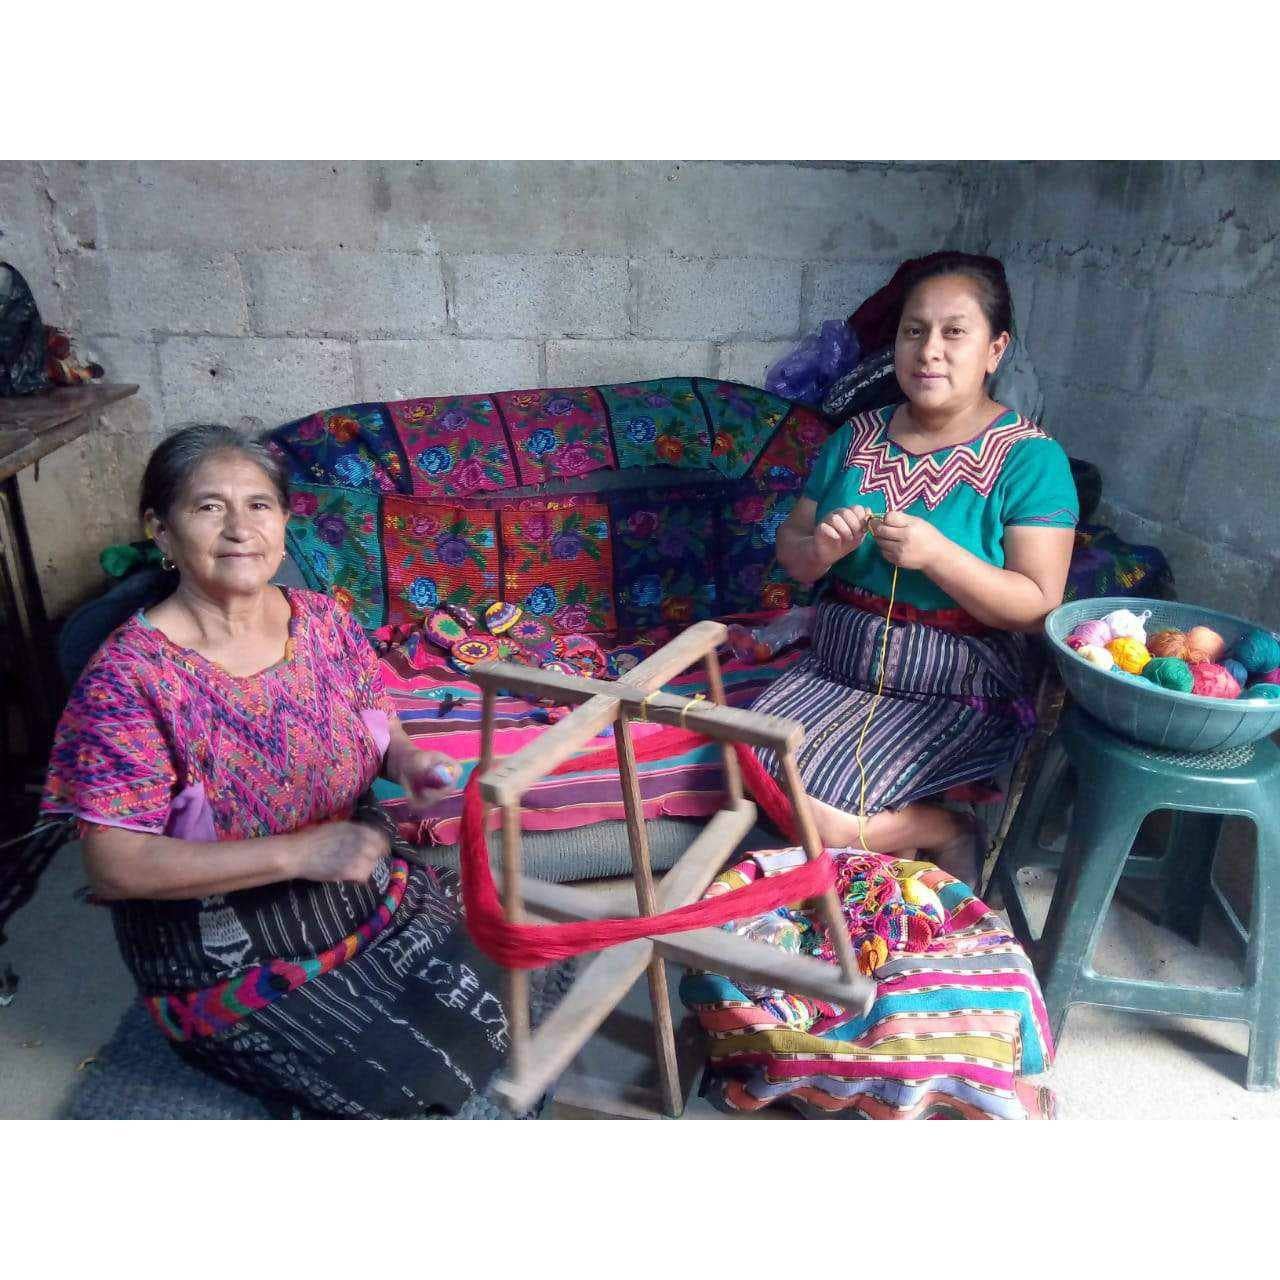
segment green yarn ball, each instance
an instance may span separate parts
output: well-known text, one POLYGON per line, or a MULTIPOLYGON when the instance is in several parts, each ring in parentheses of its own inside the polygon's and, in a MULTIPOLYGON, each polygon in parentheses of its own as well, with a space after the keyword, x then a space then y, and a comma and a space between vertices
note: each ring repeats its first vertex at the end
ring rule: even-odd
POLYGON ((1149 661, 1143 668, 1141 673, 1142 677, 1160 687, 1180 692, 1188 693, 1192 691, 1194 679, 1190 666, 1183 660, 1172 657, 1157 657, 1149 661))
POLYGON ((1255 699, 1273 701, 1280 701, 1280 685, 1272 684, 1255 684, 1248 687, 1241 696, 1242 699, 1255 699))
POLYGON ((1242 636, 1236 643, 1231 655, 1243 665, 1251 675, 1258 675, 1280 667, 1280 641, 1271 633, 1262 629, 1253 629, 1242 636))

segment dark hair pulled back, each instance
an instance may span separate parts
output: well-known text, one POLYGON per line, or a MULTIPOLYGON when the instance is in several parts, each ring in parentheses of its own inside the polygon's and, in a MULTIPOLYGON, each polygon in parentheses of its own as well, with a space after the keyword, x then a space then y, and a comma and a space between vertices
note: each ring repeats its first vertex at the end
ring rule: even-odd
POLYGON ((914 289, 926 280, 943 276, 963 276, 974 284, 977 298, 994 337, 1003 332, 1015 335, 1012 298, 1002 261, 993 257, 946 250, 921 260, 904 272, 901 282, 901 302, 898 319, 900 323, 902 310, 914 289))

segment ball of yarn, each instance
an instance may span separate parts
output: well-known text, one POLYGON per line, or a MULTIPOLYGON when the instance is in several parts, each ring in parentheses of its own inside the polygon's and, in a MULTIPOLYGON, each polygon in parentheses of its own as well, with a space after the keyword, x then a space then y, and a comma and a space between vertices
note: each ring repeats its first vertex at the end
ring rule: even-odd
POLYGON ((1160 687, 1181 692, 1189 692, 1193 691, 1194 679, 1192 671, 1187 662, 1175 657, 1153 657, 1143 668, 1141 673, 1144 678, 1160 687))
POLYGON ((1266 630, 1257 628, 1245 633, 1234 645, 1231 656, 1241 663, 1251 675, 1258 675, 1280 667, 1280 640, 1266 630))
POLYGON ((1262 674, 1257 677, 1256 683, 1272 685, 1280 685, 1280 666, 1276 669, 1262 674))
POLYGON ((1222 660, 1220 664, 1228 671, 1242 688, 1248 683, 1249 675, 1245 667, 1235 659, 1227 658, 1222 660))
POLYGON ((889 953, 887 944, 882 937, 874 933, 865 933, 857 938, 854 943, 859 971, 865 976, 871 977, 879 967, 887 962, 889 953))
POLYGON ((1068 644, 1073 639, 1077 639, 1080 643, 1104 647, 1115 638, 1115 634, 1105 621, 1095 620, 1084 622, 1075 627, 1068 638, 1068 644))
POLYGON ((1133 674, 1140 674, 1151 659, 1151 656, 1144 643, 1133 637, 1121 635, 1110 643, 1108 649, 1117 666, 1133 674))
POLYGON ((1138 615, 1127 609, 1120 609, 1106 615, 1102 621, 1111 629, 1113 639, 1130 638, 1145 646, 1146 640, 1145 624, 1152 614, 1149 609, 1138 615))
POLYGON ((1280 685, 1274 684, 1255 684, 1248 687, 1241 696, 1244 699, 1249 699, 1273 701, 1280 701, 1280 685))
POLYGON ((1166 629, 1154 633, 1148 638, 1147 647, 1153 658, 1162 658, 1187 659, 1187 637, 1180 631, 1173 629, 1166 629))
POLYGON ((1188 660, 1197 661, 1218 662, 1226 650, 1226 643, 1222 636, 1207 626, 1199 625, 1190 629, 1186 634, 1186 642, 1189 652, 1193 655, 1188 660))
POLYGON ((1190 669, 1193 676, 1192 692, 1200 696, 1232 700, 1240 695, 1240 686, 1225 668, 1215 663, 1204 662, 1192 665, 1190 669))
POLYGON ((924 908, 930 914, 941 924, 946 922, 947 915, 940 898, 936 892, 922 880, 918 873, 901 881, 902 896, 907 903, 924 908))
POLYGON ((876 914, 871 925, 872 931, 884 939, 889 951, 907 951, 918 952, 927 950, 941 926, 941 922, 934 919, 927 908, 913 905, 904 901, 897 901, 889 904, 876 914))
POLYGON ((1115 665, 1115 661, 1108 649, 1097 645, 1084 645, 1077 652, 1078 657, 1103 670, 1111 670, 1115 665))
POLYGON ((1085 646, 1087 642, 1073 633, 1066 638, 1064 642, 1068 647, 1074 651, 1078 651, 1085 646))

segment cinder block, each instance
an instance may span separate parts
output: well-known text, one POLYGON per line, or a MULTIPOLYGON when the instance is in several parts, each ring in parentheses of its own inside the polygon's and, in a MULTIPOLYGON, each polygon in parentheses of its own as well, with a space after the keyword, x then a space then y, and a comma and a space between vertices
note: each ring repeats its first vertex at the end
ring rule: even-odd
POLYGON ((74 346, 81 358, 97 360, 104 368, 106 381, 117 383, 136 383, 140 390, 128 403, 137 401, 147 405, 152 429, 158 429, 163 421, 163 397, 158 373, 159 361, 156 343, 152 339, 90 336, 82 338, 77 335, 74 346))
POLYGON ((1153 358, 1155 320, 1152 296, 1148 291, 1113 287, 1100 272, 1079 270, 1066 273, 1043 271, 1036 282, 1028 348, 1038 370, 1075 383, 1137 391, 1144 388, 1153 358))
POLYGON ((405 337, 441 332, 445 319, 444 289, 439 259, 433 255, 392 252, 375 253, 329 251, 313 253, 246 254, 242 259, 249 285, 254 328, 263 335, 405 337))
POLYGON ((635 253, 668 252, 685 257, 740 256, 804 261, 914 256, 949 244, 959 220, 960 167, 951 163, 895 166, 881 164, 819 165, 796 163, 677 162, 632 168, 630 175, 635 188, 628 221, 635 253))
POLYGON ((712 376, 715 352, 709 342, 670 342, 627 340, 566 340, 548 342, 546 352, 546 386, 596 385, 672 376, 712 376))
POLYGON ((538 345, 528 341, 443 338, 419 341, 365 341, 357 344, 358 391, 360 400, 392 400, 437 395, 469 394, 535 387, 539 382, 538 345))
POLYGON ((1190 399, 1220 412, 1253 415, 1272 410, 1280 393, 1280 358, 1275 337, 1280 328, 1280 304, 1256 304, 1222 297, 1160 292, 1154 310, 1154 340, 1151 386, 1169 397, 1190 399))
POLYGON ((801 327, 804 333, 815 331, 827 320, 845 320, 865 299, 888 283, 900 263, 894 259, 890 260, 817 263, 806 268, 808 278, 807 295, 801 327))
POLYGON ((639 285, 636 333, 644 337, 687 338, 790 338, 798 334, 801 272, 796 263, 736 258, 698 259, 642 259, 638 264, 639 285))
POLYGON ((413 165, 392 166, 375 162, 186 161, 180 162, 93 162, 85 167, 85 179, 98 210, 99 248, 149 250, 371 250, 434 252, 429 212, 413 201, 395 198, 397 170, 413 165))
POLYGON ((161 342, 160 351, 166 425, 194 421, 217 421, 270 428, 319 409, 351 403, 356 401, 351 346, 345 342, 301 339, 169 338, 161 342))
POLYGON ((1229 545, 1258 558, 1274 556, 1280 549, 1280 510, 1277 503, 1277 490, 1280 486, 1280 436, 1275 420, 1261 420, 1207 410, 1193 469, 1188 477, 1180 524, 1207 541, 1229 545))
POLYGON ((249 333, 244 284, 237 260, 230 254, 212 255, 174 251, 142 252, 122 251, 83 251, 75 256, 73 272, 81 325, 88 332, 121 336, 137 336, 153 333, 195 335, 243 335, 249 333))
POLYGON ((1157 520, 1176 522, 1182 501, 1183 479, 1205 415, 1197 406, 1183 406, 1149 397, 1140 397, 1112 391, 1096 391, 1040 373, 1046 404, 1045 427, 1071 455, 1097 464, 1103 472, 1104 492, 1129 510, 1157 520))
POLYGON ((768 369, 797 345, 795 339, 775 342, 740 342, 723 344, 720 348, 718 376, 728 381, 734 381, 757 387, 763 387, 768 369))
POLYGON ((0 261, 8 262, 20 272, 30 287, 43 319, 48 323, 59 325, 65 323, 63 293, 55 279, 52 235, 46 227, 46 202, 39 190, 39 173, 35 163, 24 161, 0 161, 0 261))
POLYGON ((512 256, 483 254, 451 256, 446 262, 451 281, 451 313, 459 333, 466 336, 543 338, 550 337, 621 337, 627 333, 628 262, 624 259, 570 255, 512 256))

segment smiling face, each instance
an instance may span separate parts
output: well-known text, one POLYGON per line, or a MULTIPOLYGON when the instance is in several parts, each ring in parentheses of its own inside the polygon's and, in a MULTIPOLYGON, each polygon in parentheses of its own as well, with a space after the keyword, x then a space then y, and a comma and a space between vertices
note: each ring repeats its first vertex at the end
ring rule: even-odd
POLYGON ((980 402, 985 397, 985 378, 995 370, 1010 339, 1007 333, 993 334, 972 281, 963 275, 930 277, 917 286, 906 299, 895 342, 895 370, 900 384, 911 405, 931 411, 962 411, 980 402))
POLYGON ((174 562, 186 585, 215 600, 260 593, 280 565, 284 555, 284 532, 288 515, 270 478, 256 462, 241 453, 229 451, 213 454, 201 462, 164 517, 148 512, 147 524, 161 550, 174 562))

